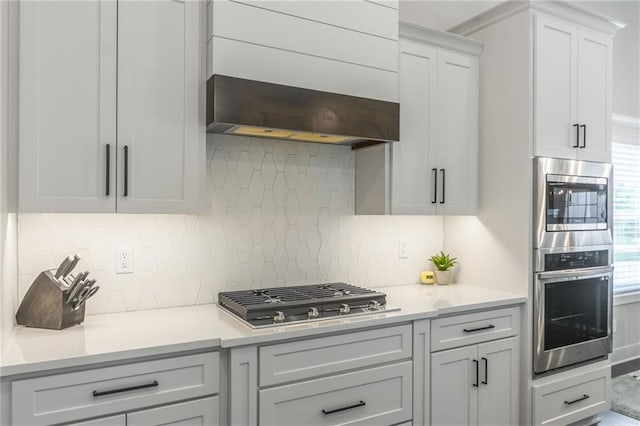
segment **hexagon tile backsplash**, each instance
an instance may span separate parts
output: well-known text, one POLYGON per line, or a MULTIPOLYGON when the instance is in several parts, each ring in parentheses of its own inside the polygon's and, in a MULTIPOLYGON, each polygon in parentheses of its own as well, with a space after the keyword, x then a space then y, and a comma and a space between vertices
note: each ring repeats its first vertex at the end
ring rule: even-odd
POLYGON ((209 211, 199 215, 49 214, 20 214, 18 240, 19 290, 20 301, 37 274, 44 269, 56 267, 67 254, 78 252, 83 256, 77 268, 90 271, 102 289, 87 305, 88 313, 104 313, 216 302, 218 291, 335 281, 339 280, 370 287, 418 282, 419 272, 429 266, 427 258, 443 245, 443 217, 354 216, 354 153, 347 147, 209 134, 207 143, 208 187, 210 200, 209 211), (133 274, 115 274, 116 248, 133 248, 133 274), (397 259, 398 239, 408 241, 408 259, 397 259))

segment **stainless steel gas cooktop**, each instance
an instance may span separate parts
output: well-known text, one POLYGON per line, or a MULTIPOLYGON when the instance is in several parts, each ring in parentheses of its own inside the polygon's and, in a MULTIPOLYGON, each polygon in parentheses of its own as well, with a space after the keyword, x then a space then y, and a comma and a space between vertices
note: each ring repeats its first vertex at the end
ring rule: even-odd
POLYGON ((386 294, 344 283, 343 282, 311 285, 282 287, 226 292, 219 293, 218 298, 220 307, 242 320, 253 328, 259 328, 342 317, 372 314, 399 310, 399 308, 388 306, 386 302, 386 294))

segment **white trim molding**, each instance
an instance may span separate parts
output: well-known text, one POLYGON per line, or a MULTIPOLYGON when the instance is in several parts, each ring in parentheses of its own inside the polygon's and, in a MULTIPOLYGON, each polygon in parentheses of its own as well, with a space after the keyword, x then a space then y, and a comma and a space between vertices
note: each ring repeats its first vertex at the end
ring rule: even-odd
POLYGON ((402 21, 400 21, 399 28, 399 36, 402 38, 424 43, 447 49, 456 51, 476 56, 479 56, 484 48, 483 42, 466 37, 448 32, 444 32, 402 21))
POLYGON ((506 1, 491 9, 481 14, 451 28, 448 31, 465 36, 472 34, 484 28, 518 13, 525 10, 537 10, 561 18, 566 19, 584 26, 613 35, 620 29, 625 28, 628 24, 605 15, 598 13, 566 1, 537 1, 506 1))

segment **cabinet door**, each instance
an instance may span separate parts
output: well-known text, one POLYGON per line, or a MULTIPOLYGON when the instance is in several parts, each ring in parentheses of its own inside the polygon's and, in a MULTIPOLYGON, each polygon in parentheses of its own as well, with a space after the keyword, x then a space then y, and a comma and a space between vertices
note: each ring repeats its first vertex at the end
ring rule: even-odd
POLYGON ((431 354, 431 424, 440 426, 451 425, 459 426, 464 425, 476 425, 478 417, 478 388, 472 385, 480 383, 477 374, 477 364, 478 346, 474 345, 431 354))
POLYGON ((65 426, 126 426, 126 418, 125 413, 121 415, 113 416, 96 419, 75 423, 70 423, 65 426))
POLYGON ((507 426, 519 424, 519 412, 518 408, 519 400, 519 338, 515 338, 503 339, 479 345, 480 375, 480 385, 478 395, 478 426, 507 426))
POLYGON ((581 146, 585 147, 578 150, 578 158, 589 161, 611 162, 611 88, 612 38, 606 34, 579 28, 578 35, 578 49, 579 53, 578 74, 578 117, 581 124, 587 126, 581 129, 586 134, 581 134, 581 146))
POLYGON ((577 25, 551 18, 537 13, 535 28, 534 63, 534 121, 535 155, 571 159, 576 158, 578 141, 574 124, 578 124, 577 103, 577 64, 578 60, 577 25))
POLYGON ((200 2, 186 2, 170 0, 160 0, 147 2, 119 2, 118 7, 118 195, 117 207, 119 212, 194 212, 198 205, 200 176, 204 171, 205 157, 200 155, 204 142, 204 127, 198 125, 201 121, 200 97, 204 92, 204 74, 201 69, 201 54, 203 42, 201 38, 200 2))
POLYGON ((439 51, 437 63, 437 120, 431 123, 436 129, 437 161, 432 162, 432 167, 437 168, 438 178, 438 190, 437 213, 441 215, 475 214, 477 210, 478 160, 478 130, 477 126, 478 106, 477 59, 445 51, 439 51))
POLYGON ((392 182, 391 189, 393 214, 436 214, 435 196, 435 173, 431 169, 436 167, 434 146, 435 134, 435 108, 436 58, 437 50, 408 40, 401 40, 399 88, 400 106, 400 142, 392 145, 392 182))
POLYGON ((19 209, 26 212, 115 212, 115 172, 107 173, 107 143, 111 150, 111 166, 115 171, 116 117, 116 3, 111 1, 56 2, 38 1, 21 2, 20 19, 20 102, 19 209))
POLYGON ((127 426, 150 426, 161 425, 184 426, 213 426, 219 424, 219 397, 214 397, 206 398, 140 411, 127 414, 127 426))

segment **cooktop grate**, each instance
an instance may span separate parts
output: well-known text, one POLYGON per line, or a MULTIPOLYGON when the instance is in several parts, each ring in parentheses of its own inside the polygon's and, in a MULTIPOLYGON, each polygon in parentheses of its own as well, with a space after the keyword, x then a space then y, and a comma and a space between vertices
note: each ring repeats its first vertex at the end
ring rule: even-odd
POLYGON ((218 298, 220 306, 254 325, 259 324, 269 324, 275 322, 274 318, 282 313, 285 318, 282 322, 300 321, 307 317, 310 311, 317 311, 319 317, 343 315, 349 314, 349 308, 346 312, 341 308, 345 303, 351 308, 360 309, 352 313, 360 313, 364 311, 383 310, 386 303, 386 294, 340 282, 299 286, 280 287, 226 292, 219 293, 218 298), (370 303, 382 307, 369 308, 370 303))

